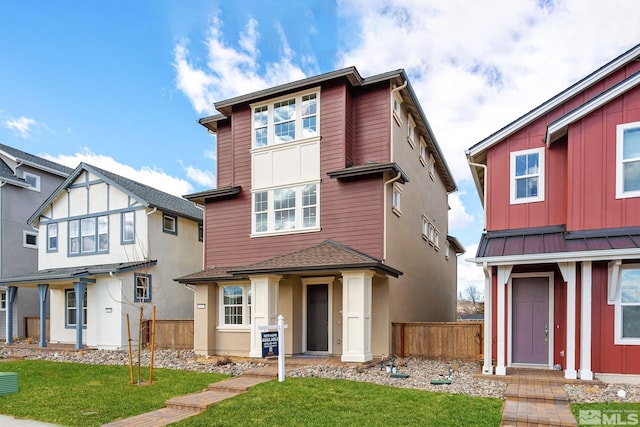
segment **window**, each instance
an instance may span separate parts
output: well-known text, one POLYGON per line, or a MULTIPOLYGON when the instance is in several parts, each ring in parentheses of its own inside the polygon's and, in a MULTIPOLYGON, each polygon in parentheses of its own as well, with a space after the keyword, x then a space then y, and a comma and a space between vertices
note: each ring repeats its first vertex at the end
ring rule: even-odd
POLYGON ((227 285, 221 287, 222 299, 221 297, 222 304, 221 317, 220 326, 247 326, 251 324, 251 284, 243 284, 241 285, 227 285))
POLYGON ((427 152, 428 152, 426 143, 423 137, 420 137, 419 154, 419 160, 422 165, 422 166, 426 166, 427 162, 427 152))
POLYGON ((203 228, 203 224, 199 224, 198 227, 198 241, 203 242, 204 231, 203 228))
POLYGON ((0 310, 6 310, 7 304, 7 295, 6 291, 0 291, 0 310))
POLYGON ((135 211, 129 211, 121 213, 121 244, 130 244, 135 242, 135 211))
POLYGON ((447 260, 450 259, 450 243, 447 239, 445 246, 445 257, 447 260))
POLYGON ((402 214, 401 207, 401 198, 402 188, 396 183, 393 184, 392 197, 392 210, 395 214, 399 216, 402 214))
POLYGON ((620 288, 617 295, 615 311, 615 332, 616 330, 615 344, 635 344, 640 345, 640 264, 633 265, 623 265, 620 269, 620 288))
POLYGON ((312 230, 317 229, 319 212, 318 201, 318 185, 314 183, 293 187, 275 189, 253 193, 253 232, 257 234, 273 232, 286 232, 298 230, 312 230))
POLYGON ((411 147, 415 149, 415 123, 410 115, 409 114, 407 122, 408 123, 407 132, 407 140, 411 147))
POLYGON ((29 189, 35 191, 40 192, 40 176, 31 173, 25 172, 23 172, 23 178, 27 183, 29 185, 29 189))
POLYGON ((47 225, 47 252, 57 252, 58 248, 58 223, 51 223, 47 225))
MULTIPOLYGON (((76 315, 78 308, 76 297, 75 290, 69 289, 65 291, 65 303, 66 327, 76 327, 76 315)), ((87 293, 85 290, 82 302, 82 315, 83 327, 87 327, 87 293)))
POLYGON ((134 273, 134 302, 151 302, 151 283, 152 285, 151 275, 146 274, 142 274, 134 273))
POLYGON ((432 180, 436 179, 435 178, 435 159, 433 155, 431 153, 429 156, 429 175, 432 180))
POLYGON ((511 204, 525 203, 543 201, 544 199, 544 147, 535 149, 519 151, 511 153, 510 170, 510 180, 511 184, 510 193, 510 200, 511 204))
POLYGON ((37 249, 38 247, 38 242, 37 238, 38 236, 37 232, 34 232, 23 230, 23 247, 28 248, 37 249))
POLYGON ((164 215, 163 213, 163 232, 177 235, 177 217, 173 215, 170 215, 165 213, 164 215))
POLYGON ((427 216, 423 215, 422 238, 426 241, 437 250, 439 250, 439 232, 435 225, 427 216))
POLYGON ((617 125, 616 164, 616 198, 640 197, 640 122, 617 125))
POLYGON ((253 123, 253 147, 258 148, 288 142, 295 140, 318 136, 318 100, 319 94, 316 92, 296 95, 272 103, 252 107, 253 123))
POLYGON ((80 254, 103 253, 107 252, 109 248, 108 225, 108 216, 104 215, 102 216, 90 217, 74 220, 70 220, 68 224, 69 236, 69 254, 80 254))
POLYGON ((399 126, 403 123, 402 118, 402 113, 401 109, 402 99, 400 95, 396 92, 393 93, 392 102, 392 110, 393 116, 396 122, 399 126))

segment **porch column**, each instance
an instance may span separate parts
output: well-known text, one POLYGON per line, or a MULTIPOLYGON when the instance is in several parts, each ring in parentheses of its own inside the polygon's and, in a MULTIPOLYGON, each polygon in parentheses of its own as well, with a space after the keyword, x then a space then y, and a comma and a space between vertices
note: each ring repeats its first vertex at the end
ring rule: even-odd
POLYGON ((372 353, 371 337, 372 285, 373 272, 368 270, 360 271, 345 271, 341 272, 343 279, 343 299, 342 303, 343 311, 343 352, 341 362, 367 362, 373 358, 372 353))
POLYGON ((40 329, 40 334, 39 347, 47 347, 46 336, 46 303, 48 288, 48 284, 38 284, 39 300, 40 329))
POLYGON ((482 370, 483 374, 488 375, 493 375, 492 360, 492 327, 491 323, 492 317, 492 288, 491 283, 492 277, 491 273, 492 269, 485 264, 483 266, 483 270, 485 278, 485 289, 484 296, 485 294, 484 311, 484 341, 483 350, 484 364, 482 370))
POLYGON ((194 300, 194 352, 199 355, 207 356, 215 354, 216 346, 216 328, 218 312, 219 309, 216 304, 216 296, 217 288, 214 283, 208 283, 204 284, 199 284, 195 285, 194 300))
POLYGON ((580 339, 580 379, 585 380, 593 380, 593 373, 591 369, 591 319, 592 289, 592 262, 582 262, 581 287, 581 308, 580 339))
POLYGON ((496 375, 506 375, 505 351, 506 347, 506 339, 505 335, 506 329, 506 310, 505 305, 506 299, 505 290, 512 268, 511 264, 506 266, 498 266, 497 301, 496 300, 497 320, 497 350, 496 371, 496 375))
POLYGON ((250 357, 258 358, 262 358, 262 347, 260 326, 277 325, 278 291, 279 282, 282 276, 278 275, 265 275, 261 276, 250 276, 252 291, 251 339, 250 357))
POLYGON ((76 302, 76 343, 75 348, 79 350, 83 348, 82 340, 83 320, 83 302, 85 291, 87 286, 85 282, 73 282, 74 289, 76 302))
POLYGON ((565 349, 566 362, 565 373, 565 378, 570 379, 577 379, 577 373, 575 364, 576 326, 576 262, 559 263, 560 270, 567 285, 567 300, 566 317, 567 329, 565 349))
POLYGON ((14 303, 18 288, 15 286, 7 286, 6 305, 6 344, 13 344, 13 313, 14 303))

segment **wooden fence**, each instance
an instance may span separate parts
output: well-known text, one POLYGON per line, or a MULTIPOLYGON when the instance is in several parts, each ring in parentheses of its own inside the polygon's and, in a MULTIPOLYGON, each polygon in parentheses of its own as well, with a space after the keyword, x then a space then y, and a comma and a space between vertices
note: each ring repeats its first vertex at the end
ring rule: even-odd
POLYGON ((482 351, 484 322, 428 322, 426 323, 392 323, 392 349, 394 354, 400 357, 422 357, 434 359, 469 361, 477 361, 482 351))
MULTIPOLYGON (((25 317, 25 338, 31 338, 34 342, 38 342, 40 337, 40 317, 25 317)), ((49 318, 46 318, 46 341, 49 341, 50 337, 50 325, 49 318)))

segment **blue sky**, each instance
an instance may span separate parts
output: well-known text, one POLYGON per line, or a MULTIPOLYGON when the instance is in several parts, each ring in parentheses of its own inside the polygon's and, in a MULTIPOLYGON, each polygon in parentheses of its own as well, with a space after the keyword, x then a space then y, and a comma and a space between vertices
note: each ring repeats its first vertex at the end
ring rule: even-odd
MULTIPOLYGON (((483 213, 463 151, 639 42, 640 7, 636 0, 521 0, 454 1, 430 0, 360 0, 206 1, 202 0, 70 1, 36 1, 0 3, 0 142, 74 167, 82 160, 178 195, 215 187, 215 140, 195 120, 213 113, 213 102, 274 85, 352 65, 366 76, 400 68, 405 68, 457 182, 460 191, 450 196, 450 233, 458 237, 468 250, 464 258, 473 257, 483 228, 483 213)), ((459 290, 470 284, 482 285, 482 275, 476 266, 459 260, 459 290)))

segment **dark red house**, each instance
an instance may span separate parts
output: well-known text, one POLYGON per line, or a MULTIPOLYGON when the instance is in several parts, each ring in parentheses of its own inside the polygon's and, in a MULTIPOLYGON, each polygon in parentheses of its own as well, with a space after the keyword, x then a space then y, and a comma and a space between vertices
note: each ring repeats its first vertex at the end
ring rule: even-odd
POLYGON ((495 360, 495 375, 505 375, 507 367, 524 366, 562 368, 567 378, 592 379, 594 375, 607 381, 640 379, 640 49, 638 45, 469 149, 467 156, 486 213, 486 227, 474 261, 484 269, 486 280, 484 374, 492 374, 491 359, 495 360))

